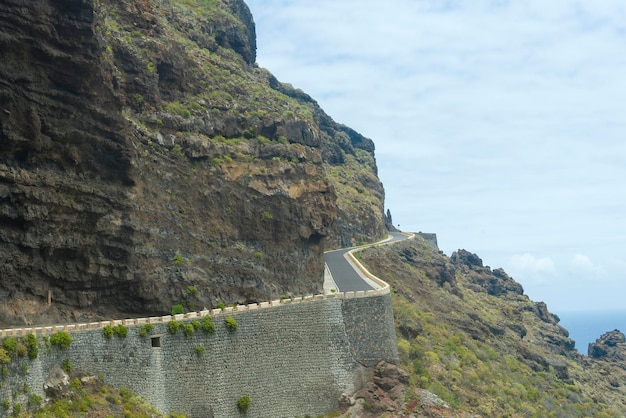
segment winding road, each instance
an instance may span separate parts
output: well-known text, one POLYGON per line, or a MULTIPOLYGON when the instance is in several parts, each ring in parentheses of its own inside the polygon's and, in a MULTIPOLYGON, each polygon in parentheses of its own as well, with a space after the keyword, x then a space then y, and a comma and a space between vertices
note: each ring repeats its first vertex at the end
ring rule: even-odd
POLYGON ((355 249, 359 249, 366 248, 370 246, 385 244, 409 239, 410 235, 399 232, 389 232, 389 236, 386 240, 375 243, 357 247, 344 248, 325 252, 324 257, 327 270, 327 275, 330 274, 325 281, 327 284, 329 279, 334 282, 334 286, 328 286, 338 291, 343 292, 372 290, 375 289, 370 280, 364 277, 356 267, 349 261, 347 253, 355 249))

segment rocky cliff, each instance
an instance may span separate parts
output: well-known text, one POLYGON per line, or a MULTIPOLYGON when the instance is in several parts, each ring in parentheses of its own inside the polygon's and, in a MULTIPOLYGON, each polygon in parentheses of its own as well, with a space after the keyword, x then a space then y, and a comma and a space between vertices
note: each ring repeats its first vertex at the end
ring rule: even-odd
POLYGON ((190 308, 267 299, 283 295, 313 293, 322 289, 323 248, 379 238, 384 234, 383 189, 377 177, 373 142, 347 127, 336 123, 307 94, 275 79, 267 70, 257 67, 254 20, 242 0, 62 0, 5 0, 0 10, 0 236, 0 325, 78 320, 121 314, 160 314, 179 302, 190 308))
POLYGON ((372 273, 391 284, 401 366, 408 376, 382 388, 396 402, 390 402, 377 385, 354 395, 350 411, 359 410, 358 417, 407 416, 451 417, 551 417, 626 417, 626 344, 624 334, 616 330, 605 334, 589 347, 589 356, 584 356, 576 350, 567 330, 559 325, 559 317, 549 311, 545 303, 530 300, 524 293, 522 286, 502 270, 485 266, 479 256, 465 250, 458 250, 449 257, 439 252, 420 236, 412 240, 385 247, 367 249, 358 256, 372 273))

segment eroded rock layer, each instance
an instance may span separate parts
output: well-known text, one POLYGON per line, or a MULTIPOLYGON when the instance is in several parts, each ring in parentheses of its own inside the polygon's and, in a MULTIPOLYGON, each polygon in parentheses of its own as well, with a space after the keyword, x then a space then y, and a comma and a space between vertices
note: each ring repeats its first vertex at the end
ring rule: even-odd
POLYGON ((0 325, 80 320, 119 314, 166 314, 175 303, 191 309, 321 291, 324 247, 376 238, 384 234, 382 207, 384 193, 377 177, 372 141, 330 119, 308 95, 276 80, 271 74, 255 65, 256 47, 252 16, 243 1, 192 2, 180 1, 6 0, 0 10, 0 161, 0 325))

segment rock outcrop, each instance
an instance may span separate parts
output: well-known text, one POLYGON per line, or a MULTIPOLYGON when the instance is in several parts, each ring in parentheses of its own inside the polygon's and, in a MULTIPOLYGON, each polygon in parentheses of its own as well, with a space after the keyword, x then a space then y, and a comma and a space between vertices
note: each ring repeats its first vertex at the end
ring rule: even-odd
POLYGON ((256 67, 255 29, 249 10, 242 0, 221 0, 216 2, 77 0, 7 0, 0 11, 0 45, 4 54, 0 67, 0 219, 0 326, 82 320, 122 315, 167 313, 173 304, 182 303, 189 309, 215 306, 218 302, 239 303, 321 291, 324 247, 379 238, 384 234, 383 189, 376 175, 373 141, 331 120, 307 94, 277 81, 267 70, 256 67))
POLYGON ((623 364, 624 368, 626 368, 626 337, 622 332, 617 329, 603 334, 594 342, 589 344, 588 349, 588 353, 589 357, 623 364))
POLYGON ((468 276, 469 285, 473 290, 486 292, 491 295, 496 296, 503 295, 509 293, 519 295, 523 295, 523 287, 506 274, 502 268, 493 270, 487 266, 483 266, 482 260, 476 255, 464 250, 458 250, 451 255, 450 260, 453 265, 460 267, 462 266, 468 276))

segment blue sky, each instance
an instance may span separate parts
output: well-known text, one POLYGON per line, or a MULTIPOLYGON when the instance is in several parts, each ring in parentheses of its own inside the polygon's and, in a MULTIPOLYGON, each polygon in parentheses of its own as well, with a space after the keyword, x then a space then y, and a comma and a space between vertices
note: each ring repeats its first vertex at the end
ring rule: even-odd
POLYGON ((626 294, 626 164, 626 3, 621 0, 576 1, 572 0, 476 0, 470 1, 396 0, 319 0, 312 2, 289 0, 247 0, 257 26, 258 63, 282 80, 312 95, 329 115, 375 141, 379 173, 387 192, 386 205, 403 230, 437 232, 441 249, 448 255, 460 247, 476 253, 492 268, 501 267, 522 284, 531 299, 545 301, 554 313, 578 310, 626 309, 622 296, 626 294))

